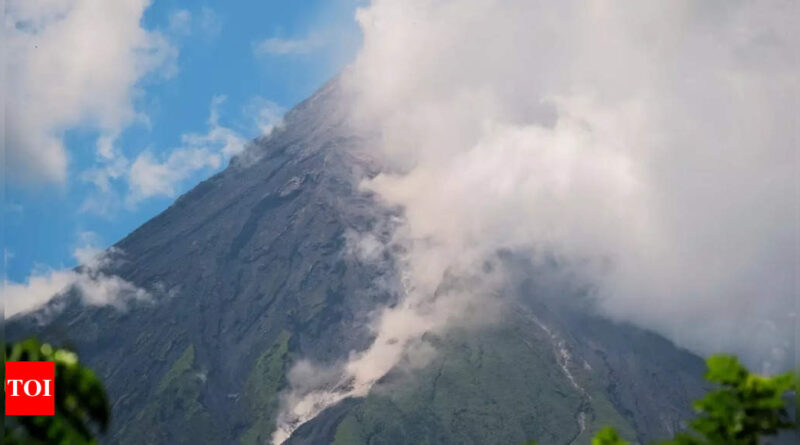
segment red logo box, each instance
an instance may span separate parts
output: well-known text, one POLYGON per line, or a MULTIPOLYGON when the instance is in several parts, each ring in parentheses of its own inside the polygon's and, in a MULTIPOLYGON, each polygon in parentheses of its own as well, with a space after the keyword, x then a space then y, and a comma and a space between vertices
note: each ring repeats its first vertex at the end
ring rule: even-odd
POLYGON ((5 415, 54 415, 55 407, 55 392, 54 381, 55 369, 54 362, 23 362, 7 361, 5 365, 5 415))

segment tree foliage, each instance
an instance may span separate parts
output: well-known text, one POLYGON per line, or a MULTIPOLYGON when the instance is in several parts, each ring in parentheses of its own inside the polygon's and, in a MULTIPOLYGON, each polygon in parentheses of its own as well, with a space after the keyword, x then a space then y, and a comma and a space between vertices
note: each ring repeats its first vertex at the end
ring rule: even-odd
POLYGON ((34 444, 38 443, 59 444, 96 444, 95 436, 97 432, 104 432, 108 426, 110 418, 109 403, 102 383, 91 370, 81 365, 77 356, 74 352, 61 348, 55 348, 46 343, 42 344, 33 339, 5 345, 5 361, 53 361, 55 365, 55 416, 7 416, 3 444, 34 444))
POLYGON ((629 443, 623 440, 622 440, 618 433, 611 427, 605 427, 596 434, 592 441, 592 445, 626 445, 629 443))
MULTIPOLYGON (((694 402, 693 406, 698 415, 690 424, 690 431, 676 435, 672 440, 660 443, 662 445, 758 445, 762 438, 776 435, 780 431, 799 427, 790 417, 787 408, 788 393, 798 390, 792 372, 770 377, 761 376, 750 372, 735 357, 727 355, 714 355, 707 360, 708 371, 705 376, 707 380, 717 385, 716 389, 708 393, 702 398, 694 402)), ((592 445, 625 445, 629 443, 622 440, 614 429, 606 427, 593 438, 592 445)))

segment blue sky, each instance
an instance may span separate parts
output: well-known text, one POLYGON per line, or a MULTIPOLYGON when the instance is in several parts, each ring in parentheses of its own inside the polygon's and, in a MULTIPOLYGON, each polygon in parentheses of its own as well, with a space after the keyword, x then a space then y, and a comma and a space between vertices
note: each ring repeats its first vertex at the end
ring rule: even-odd
POLYGON ((6 275, 11 282, 24 282, 30 277, 77 265, 79 252, 108 247, 167 207, 176 197, 227 164, 227 159, 246 141, 270 129, 285 112, 353 60, 361 39, 354 15, 358 0, 196 2, 185 0, 124 0, 108 3, 92 0, 43 2, 39 5, 10 0, 7 5, 7 20, 13 27, 9 40, 10 74, 7 81, 6 192, 4 208, 6 275))

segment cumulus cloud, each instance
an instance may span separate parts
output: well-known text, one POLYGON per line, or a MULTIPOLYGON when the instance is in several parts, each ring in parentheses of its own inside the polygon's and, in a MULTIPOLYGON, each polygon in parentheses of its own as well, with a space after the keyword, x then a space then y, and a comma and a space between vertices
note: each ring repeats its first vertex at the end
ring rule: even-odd
POLYGON ((111 2, 100 0, 59 0, 43 1, 7 0, 6 5, 4 42, 7 50, 6 108, 14 111, 6 115, 6 138, 8 173, 13 180, 25 182, 63 182, 66 178, 68 156, 62 141, 62 134, 67 128, 83 125, 96 129, 104 136, 113 139, 123 127, 136 118, 132 97, 136 86, 145 76, 156 73, 169 76, 175 69, 174 61, 177 51, 160 33, 144 29, 140 22, 144 11, 149 5, 149 0, 124 0, 111 2))
POLYGON ((54 296, 76 281, 76 274, 70 271, 51 271, 43 273, 32 275, 24 283, 6 282, 3 290, 5 309, 5 316, 10 317, 20 313, 29 311, 39 307, 48 301, 54 296))
MULTIPOLYGON (((112 265, 122 253, 115 249, 102 251, 90 244, 84 244, 77 248, 74 255, 82 264, 81 268, 68 270, 54 270, 50 269, 35 271, 24 283, 6 282, 3 289, 3 299, 5 306, 5 316, 9 317, 39 309, 55 297, 71 290, 75 291, 85 305, 100 306, 110 305, 122 310, 130 301, 149 301, 152 297, 149 292, 117 276, 103 271, 112 265)), ((80 236, 83 242, 95 241, 95 234, 85 233, 80 236)))
POLYGON ((319 34, 310 34, 308 37, 300 39, 290 39, 275 37, 266 39, 253 44, 253 52, 256 56, 273 55, 308 54, 322 47, 327 42, 319 34))
MULTIPOLYGON (((375 344, 346 363, 347 376, 370 387, 423 332, 447 327, 473 301, 491 295, 492 286, 459 290, 446 299, 433 297, 447 274, 470 275, 501 249, 532 256, 554 255, 575 266, 582 277, 594 283, 599 307, 609 316, 650 328, 701 354, 723 351, 739 353, 749 364, 772 371, 789 365, 789 343, 795 318, 797 206, 796 109, 800 19, 791 2, 533 2, 525 0, 405 1, 375 0, 356 14, 363 32, 363 47, 346 79, 356 93, 356 123, 381 132, 377 148, 389 167, 363 186, 404 211, 405 222, 394 242, 405 246, 401 270, 407 293, 403 301, 377 318, 375 344), (426 319, 425 313, 452 310, 457 316, 426 319)), ((283 427, 319 411, 305 409, 311 397, 284 404, 283 427)))

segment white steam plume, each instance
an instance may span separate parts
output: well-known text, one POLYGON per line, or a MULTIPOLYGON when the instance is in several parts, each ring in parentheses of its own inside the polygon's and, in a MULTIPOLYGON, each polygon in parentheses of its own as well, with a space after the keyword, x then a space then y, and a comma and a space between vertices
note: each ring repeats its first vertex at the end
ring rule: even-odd
MULTIPOLYGON (((357 92, 356 123, 381 132, 379 148, 390 168, 364 185, 389 203, 404 208, 404 274, 409 291, 404 302, 378 317, 375 344, 344 364, 345 379, 353 389, 330 388, 325 395, 364 394, 424 332, 444 328, 453 317, 425 318, 424 313, 442 311, 457 315, 466 301, 481 301, 491 286, 432 300, 445 272, 478 265, 499 249, 551 253, 586 264, 580 271, 597 284, 600 305, 608 315, 650 328, 699 353, 734 352, 768 372, 788 365, 791 331, 795 318, 797 242, 798 56, 800 52, 800 11, 793 1, 551 2, 520 0, 402 1, 376 0, 356 14, 364 34, 363 47, 346 81, 357 92), (386 353, 386 339, 397 339, 395 348, 386 353)), ((328 404, 296 414, 309 398, 289 398, 278 428, 312 417, 328 404)))
MULTIPOLYGON (((299 361, 289 373, 290 391, 283 395, 282 410, 278 416, 277 429, 272 438, 273 444, 282 444, 295 429, 327 408, 346 398, 365 396, 376 382, 399 364, 408 369, 420 368, 429 361, 433 347, 422 338, 425 333, 440 333, 443 329, 454 326, 469 327, 478 326, 499 320, 504 307, 497 295, 505 280, 505 275, 492 258, 474 264, 474 258, 464 257, 447 262, 447 270, 434 270, 446 263, 440 258, 435 258, 437 247, 423 246, 426 242, 409 240, 401 229, 393 242, 407 246, 415 246, 399 259, 404 298, 398 305, 382 310, 371 328, 376 336, 371 346, 364 351, 352 353, 346 362, 327 367, 316 366, 306 361, 299 361), (441 283, 444 274, 454 279, 448 280, 446 286, 441 283)), ((370 255, 378 240, 368 234, 356 239, 351 235, 348 241, 359 254, 370 255)))

